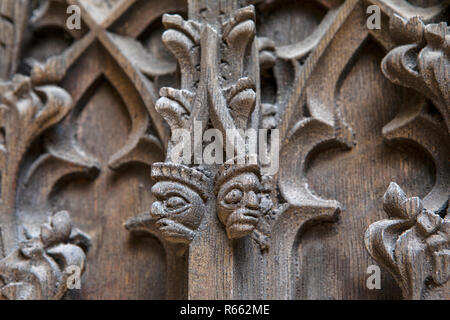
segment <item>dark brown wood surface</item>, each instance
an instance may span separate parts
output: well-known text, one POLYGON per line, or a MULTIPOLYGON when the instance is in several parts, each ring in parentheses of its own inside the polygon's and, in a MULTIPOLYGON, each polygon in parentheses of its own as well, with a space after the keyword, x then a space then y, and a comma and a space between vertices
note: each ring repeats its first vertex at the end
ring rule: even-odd
MULTIPOLYGON (((447 212, 450 176, 449 99, 449 27, 438 22, 448 22, 448 1, 424 0, 304 0, 81 0, 75 1, 53 0, 29 1, 0 0, 0 161, 1 167, 0 258, 13 257, 27 238, 38 239, 52 257, 40 225, 58 212, 69 211, 73 225, 89 237, 62 237, 60 242, 86 252, 81 290, 68 290, 65 299, 219 299, 365 299, 448 298, 449 257, 450 232, 447 212), (265 192, 272 206, 262 217, 269 227, 260 222, 251 232, 225 229, 227 216, 221 211, 221 189, 228 179, 239 177, 242 172, 227 174, 227 167, 189 167, 188 173, 204 179, 204 215, 194 229, 194 238, 175 243, 164 237, 150 220, 152 204, 157 200, 151 189, 158 181, 177 180, 171 175, 162 178, 150 170, 160 163, 163 169, 171 160, 168 153, 174 143, 172 134, 180 120, 168 112, 160 98, 172 98, 173 90, 186 89, 194 97, 185 129, 198 119, 210 128, 280 128, 280 171, 269 179, 257 169, 247 168, 242 183, 257 179, 267 183, 265 192), (425 284, 412 262, 408 267, 412 276, 403 274, 400 260, 375 254, 381 250, 370 225, 391 218, 382 197, 393 181, 407 193, 397 203, 414 196, 423 198, 423 211, 441 217, 440 227, 429 234, 447 236, 448 241, 435 252, 444 252, 442 275, 432 286, 432 293, 408 294, 425 284), (38 109, 52 110, 55 115, 41 120, 32 107, 28 109, 31 121, 6 112, 25 100, 38 109), (240 118, 231 112, 233 100, 226 97, 229 88, 253 93, 250 105, 240 101, 240 118), (81 30, 68 30, 66 9, 70 3, 81 7, 81 30), (381 30, 368 30, 366 7, 376 4, 381 8, 381 30), (366 285, 368 266, 381 266, 381 290, 369 290, 366 285), (411 70, 402 65, 402 45, 416 45, 411 70), (232 43, 227 32, 241 19, 250 26, 232 43), (185 39, 179 34, 188 35, 193 44, 188 54, 177 51, 185 39), (176 31, 174 39, 162 36, 166 29, 176 31), (42 86, 50 86, 53 91, 43 92, 42 86), (20 72, 26 79, 13 78, 20 72), (35 94, 39 101, 26 99, 35 94), (19 79, 23 89, 16 90, 19 79)), ((0 262, 0 287, 8 285, 15 259, 0 262)), ((39 296, 25 295, 31 292, 21 288, 25 297, 61 298, 66 287, 39 296)), ((427 268, 430 260, 421 256, 419 245, 414 247, 419 253, 407 258, 427 268)), ((417 228, 412 221, 408 227, 417 228)))

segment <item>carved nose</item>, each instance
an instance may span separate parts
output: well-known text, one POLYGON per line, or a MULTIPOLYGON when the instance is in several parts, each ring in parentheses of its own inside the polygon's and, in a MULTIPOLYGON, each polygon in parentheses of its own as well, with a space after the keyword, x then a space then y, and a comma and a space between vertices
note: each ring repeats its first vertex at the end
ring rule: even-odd
POLYGON ((151 210, 151 214, 152 218, 156 220, 164 218, 168 217, 167 216, 167 214, 163 208, 160 201, 155 201, 152 205, 151 210))
POLYGON ((259 203, 258 198, 255 192, 254 191, 250 191, 246 193, 244 203, 245 203, 247 208, 252 209, 259 209, 259 203))

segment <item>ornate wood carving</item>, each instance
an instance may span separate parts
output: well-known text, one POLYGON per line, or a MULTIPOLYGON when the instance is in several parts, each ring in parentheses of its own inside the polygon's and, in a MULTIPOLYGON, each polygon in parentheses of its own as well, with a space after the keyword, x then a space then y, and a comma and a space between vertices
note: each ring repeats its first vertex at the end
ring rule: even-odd
POLYGON ((450 245, 448 216, 450 169, 448 162, 450 154, 449 123, 448 114, 450 110, 448 69, 450 65, 448 34, 449 30, 446 23, 425 25, 418 16, 407 20, 395 15, 391 21, 391 30, 397 41, 408 44, 394 48, 383 60, 382 69, 387 78, 394 83, 416 90, 432 101, 442 117, 432 117, 427 110, 427 104, 422 97, 415 97, 410 100, 411 105, 383 129, 384 136, 390 141, 401 144, 405 140, 419 144, 432 156, 436 167, 436 180, 433 188, 423 201, 416 197, 409 199, 396 183, 391 183, 384 197, 384 209, 391 220, 382 220, 372 224, 367 231, 365 240, 367 249, 373 258, 384 265, 392 274, 402 290, 404 299, 449 299, 450 245))
POLYGON ((405 20, 399 16, 395 15, 391 22, 391 30, 398 43, 407 43, 406 45, 400 46, 389 52, 382 64, 383 71, 387 78, 396 84, 402 85, 413 89, 422 93, 433 102, 443 117, 449 131, 450 111, 450 83, 449 79, 450 41, 449 35, 450 29, 445 22, 438 24, 431 24, 425 25, 419 17, 414 17, 409 20, 405 20))
POLYGON ((408 199, 402 189, 396 183, 391 183, 384 197, 384 209, 391 219, 376 222, 369 227, 366 234, 366 246, 372 257, 381 263, 391 272, 401 288, 405 299, 443 299, 448 300, 450 291, 449 283, 450 275, 450 221, 447 215, 448 204, 441 212, 434 212, 424 208, 422 201, 416 197, 408 199))
POLYGON ((366 269, 372 257, 389 270, 407 299, 448 299, 449 250, 448 201, 450 187, 449 80, 449 26, 443 22, 449 1, 419 0, 107 0, 0 0, 0 297, 11 299, 188 298, 192 299, 399 298, 400 292, 388 274, 383 274, 382 290, 366 289, 366 269), (269 151, 279 152, 278 170, 274 174, 256 149, 243 155, 226 130, 238 129, 239 138, 246 138, 244 130, 273 129, 266 144, 269 151), (208 146, 201 138, 211 128, 222 134, 224 163, 202 163, 198 157, 208 146), (369 31, 366 22, 368 5, 377 5, 381 9, 382 29, 369 31), (70 266, 85 270, 81 290, 67 290, 70 266), (180 144, 186 141, 179 130, 190 132, 193 151, 189 163, 180 162, 180 144), (68 4, 81 9, 81 28, 72 30, 66 26, 68 4), (405 192, 393 183, 386 192, 384 208, 390 219, 378 221, 383 216, 377 201, 391 180, 404 186, 405 192), (235 154, 229 158, 224 157, 232 144, 235 154), (367 227, 366 244, 369 254, 364 249, 363 235, 367 227), (424 199, 405 197, 410 191, 424 199), (71 226, 79 224, 86 234, 71 226))
MULTIPOLYGON (((2 17, 0 29, 3 35, 2 41, 5 41, 2 54, 1 77, 6 80, 0 81, 0 123, 1 131, 0 162, 1 172, 0 235, 1 239, 0 264, 0 299, 60 299, 67 290, 68 269, 74 267, 84 270, 85 252, 89 246, 90 238, 72 226, 69 214, 64 211, 49 217, 49 222, 38 220, 49 215, 40 208, 34 208, 37 212, 33 210, 18 212, 16 201, 20 168, 26 153, 33 141, 47 129, 62 120, 72 108, 72 99, 65 90, 52 84, 46 75, 42 75, 41 81, 35 82, 31 77, 15 74, 18 64, 19 52, 28 18, 28 1, 13 1, 5 0, 0 3, 2 17)), ((55 172, 59 177, 74 172, 76 167, 86 167, 75 158, 71 158, 55 146, 49 146, 48 152, 38 159, 31 165, 27 175, 31 176, 36 169, 49 161, 62 161, 66 167, 62 172, 55 172)))

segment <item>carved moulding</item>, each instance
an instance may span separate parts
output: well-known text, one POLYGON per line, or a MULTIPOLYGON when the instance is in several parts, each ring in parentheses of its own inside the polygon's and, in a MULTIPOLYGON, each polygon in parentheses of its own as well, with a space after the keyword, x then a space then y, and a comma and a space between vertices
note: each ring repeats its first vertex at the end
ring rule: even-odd
POLYGON ((384 209, 391 219, 376 222, 367 229, 365 240, 367 249, 375 260, 386 267, 394 277, 402 290, 404 299, 449 299, 450 248, 448 207, 450 190, 450 168, 448 164, 450 153, 449 115, 450 105, 448 94, 448 71, 450 66, 448 37, 449 29, 446 23, 425 25, 419 17, 413 17, 407 20, 395 15, 391 22, 391 28, 395 38, 402 44, 407 43, 390 51, 382 62, 382 69, 386 77, 394 83, 413 89, 432 101, 432 105, 421 95, 412 93, 397 116, 383 128, 383 134, 388 143, 400 146, 406 142, 411 143, 425 150, 432 158, 435 164, 436 172, 435 185, 423 200, 416 198, 408 198, 397 184, 391 183, 384 197, 384 209), (429 112, 434 105, 439 112, 429 112))

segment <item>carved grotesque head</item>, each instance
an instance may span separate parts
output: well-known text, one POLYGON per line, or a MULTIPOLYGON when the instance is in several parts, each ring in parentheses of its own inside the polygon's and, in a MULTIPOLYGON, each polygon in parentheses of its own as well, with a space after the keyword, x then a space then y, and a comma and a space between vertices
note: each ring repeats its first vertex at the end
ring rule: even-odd
POLYGON ((152 166, 152 176, 157 182, 152 188, 152 192, 157 200, 153 204, 151 210, 151 216, 156 222, 156 226, 167 241, 178 243, 189 243, 194 239, 205 212, 205 203, 208 197, 207 194, 211 184, 209 178, 199 171, 182 165, 165 163, 157 163, 152 166))
POLYGON ((225 225, 228 237, 231 239, 241 238, 253 232, 260 220, 261 215, 259 194, 261 190, 259 167, 256 165, 235 165, 226 163, 219 172, 216 179, 217 207, 217 213, 220 221, 225 225))

